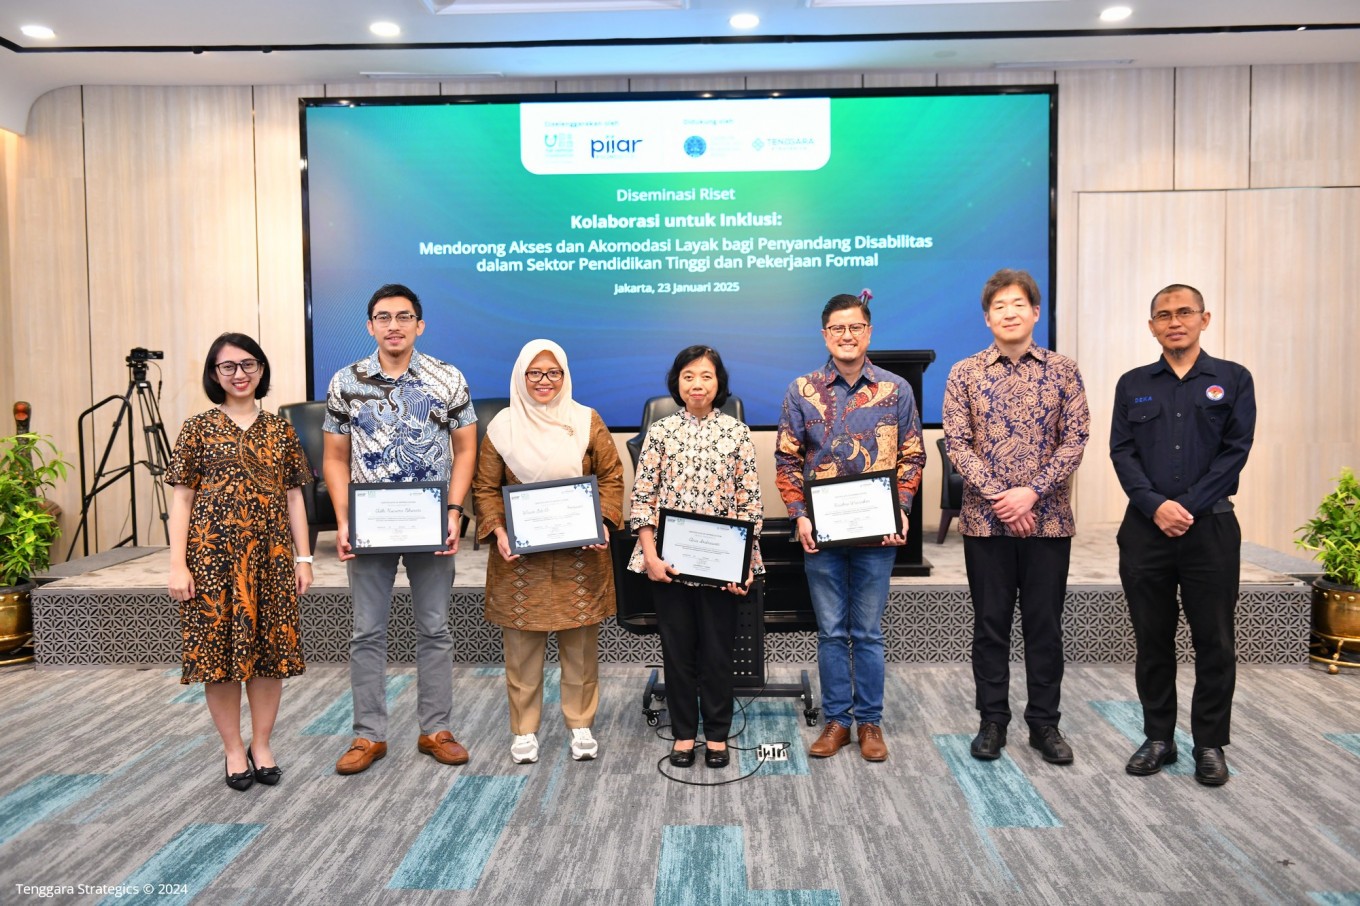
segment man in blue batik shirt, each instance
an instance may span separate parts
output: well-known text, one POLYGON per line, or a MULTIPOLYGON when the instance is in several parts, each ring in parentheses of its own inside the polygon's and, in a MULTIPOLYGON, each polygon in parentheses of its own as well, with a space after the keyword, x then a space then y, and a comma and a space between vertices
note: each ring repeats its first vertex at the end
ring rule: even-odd
POLYGON ((415 351, 415 339, 424 332, 422 305, 413 291, 397 283, 379 287, 368 302, 368 331, 379 343, 375 353, 337 372, 329 384, 324 432, 324 475, 337 516, 337 553, 347 565, 355 615, 350 654, 355 739, 336 765, 338 774, 360 773, 387 753, 387 717, 386 698, 387 628, 397 564, 403 560, 410 584, 417 638, 418 750, 445 764, 464 764, 470 756, 451 733, 452 647, 448 618, 462 505, 449 503, 445 551, 355 556, 351 544, 348 505, 349 482, 448 482, 448 501, 462 501, 468 493, 475 464, 476 420, 467 383, 458 368, 415 351))

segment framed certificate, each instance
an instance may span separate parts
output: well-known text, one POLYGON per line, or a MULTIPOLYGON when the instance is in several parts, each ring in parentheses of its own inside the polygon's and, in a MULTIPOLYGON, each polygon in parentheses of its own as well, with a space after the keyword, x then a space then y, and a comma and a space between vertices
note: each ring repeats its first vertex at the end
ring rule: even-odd
POLYGON ((507 533, 512 553, 523 554, 605 543, 597 482, 594 475, 507 486, 502 488, 507 533))
POLYGON ((680 572, 676 578, 722 587, 729 583, 744 584, 749 575, 755 538, 755 524, 746 521, 673 510, 662 508, 656 539, 658 555, 680 572))
POLYGON ((816 544, 819 548, 879 541, 886 535, 902 534, 902 515, 897 486, 897 476, 894 470, 880 470, 834 478, 809 480, 805 487, 805 498, 816 544))
POLYGON ((380 483, 349 483, 349 533, 353 553, 359 554, 431 552, 445 550, 448 531, 447 482, 380 482, 380 483))

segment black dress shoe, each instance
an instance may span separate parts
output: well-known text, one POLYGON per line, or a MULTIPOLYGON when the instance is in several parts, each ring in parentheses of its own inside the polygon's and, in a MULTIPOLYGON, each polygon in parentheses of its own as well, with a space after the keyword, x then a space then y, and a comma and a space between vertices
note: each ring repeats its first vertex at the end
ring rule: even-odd
POLYGON ((706 747, 705 750, 705 765, 709 768, 725 768, 730 762, 730 755, 728 749, 716 750, 706 747))
POLYGON ((1152 775, 1158 773, 1164 765, 1175 763, 1178 758, 1178 751, 1175 742, 1147 739, 1130 758, 1126 765, 1127 773, 1140 776, 1152 775))
POLYGON ((1006 730, 995 721, 983 720, 978 733, 972 742, 970 748, 971 757, 981 760, 995 760, 999 758, 1001 748, 1006 745, 1006 730))
POLYGON ((1224 753, 1222 747, 1194 747, 1193 754, 1196 764, 1194 776, 1196 781, 1204 785, 1217 786, 1225 784, 1229 778, 1229 772, 1224 753))
POLYGON ((1045 761, 1053 764, 1064 765, 1073 763, 1074 755, 1070 745, 1061 734, 1057 726, 1047 725, 1030 729, 1029 746, 1040 750, 1045 761))
POLYGON ((245 791, 253 785, 255 778, 252 770, 248 767, 246 771, 234 774, 229 771, 229 767, 225 767, 226 762, 224 758, 225 776, 225 781, 228 786, 234 790, 239 791, 245 791))
POLYGON ((689 768, 693 766, 695 762, 695 750, 692 748, 684 750, 673 749, 668 757, 671 765, 678 768, 689 768))
POLYGON ((264 785, 272 786, 278 784, 281 778, 282 771, 279 766, 265 767, 258 767, 255 763, 252 752, 249 748, 247 752, 248 764, 253 774, 254 780, 264 785))

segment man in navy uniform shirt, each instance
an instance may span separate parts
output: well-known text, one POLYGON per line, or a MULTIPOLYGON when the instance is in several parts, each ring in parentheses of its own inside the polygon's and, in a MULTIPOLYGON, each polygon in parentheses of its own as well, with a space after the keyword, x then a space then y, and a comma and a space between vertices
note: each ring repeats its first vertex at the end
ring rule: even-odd
POLYGON ((1193 640, 1196 677, 1191 707, 1196 781, 1213 787, 1227 782, 1229 774, 1222 748, 1228 744, 1235 677, 1234 612, 1239 589, 1240 529, 1231 502, 1253 441, 1256 411, 1252 376, 1243 366, 1203 353, 1199 338, 1211 320, 1198 289, 1174 283, 1153 296, 1149 328, 1164 351, 1156 363, 1126 372, 1117 384, 1110 442, 1113 465, 1130 502, 1118 534, 1120 574, 1136 638, 1136 683, 1144 714, 1145 741, 1125 765, 1129 774, 1152 775, 1179 757, 1174 739, 1177 709, 1175 635, 1178 619, 1177 588, 1193 640))

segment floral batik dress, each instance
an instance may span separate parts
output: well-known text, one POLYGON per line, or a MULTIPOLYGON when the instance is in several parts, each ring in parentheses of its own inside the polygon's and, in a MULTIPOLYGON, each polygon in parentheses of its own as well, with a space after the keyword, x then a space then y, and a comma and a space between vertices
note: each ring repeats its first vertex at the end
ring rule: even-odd
POLYGON ((245 431, 217 408, 187 419, 177 440, 166 479, 170 485, 185 485, 196 491, 190 515, 186 557, 195 592, 194 599, 181 604, 183 683, 245 681, 255 677, 283 678, 305 671, 300 642, 300 619, 286 493, 312 480, 310 466, 292 425, 280 417, 263 411, 245 431))

